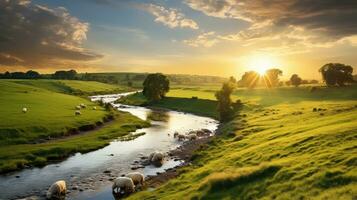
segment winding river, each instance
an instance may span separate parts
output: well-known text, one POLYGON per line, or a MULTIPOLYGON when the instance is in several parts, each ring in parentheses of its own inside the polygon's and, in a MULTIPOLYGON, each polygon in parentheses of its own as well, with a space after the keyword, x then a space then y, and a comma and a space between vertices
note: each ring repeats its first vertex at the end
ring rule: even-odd
MULTIPOLYGON (((176 130, 181 133, 186 133, 192 130, 207 129, 213 131, 218 127, 218 122, 210 118, 174 111, 157 111, 142 107, 122 105, 112 103, 117 99, 130 93, 123 93, 123 94, 95 96, 91 97, 92 102, 100 100, 111 103, 119 110, 128 112, 144 120, 153 115, 160 117, 164 121, 151 121, 152 126, 147 128, 139 129, 133 134, 145 132, 146 134, 130 141, 113 141, 107 146, 101 149, 84 154, 78 153, 59 163, 48 165, 42 168, 37 168, 25 169, 21 171, 0 176, 0 199, 14 199, 26 197, 43 198, 44 193, 51 184, 57 180, 62 179, 66 180, 68 188, 71 192, 67 195, 67 199, 114 199, 111 193, 111 179, 132 171, 133 164, 138 162, 141 157, 149 155, 152 151, 158 151, 167 152, 178 147, 182 144, 173 138, 173 134, 176 130)), ((163 172, 167 169, 172 168, 183 163, 179 160, 166 160, 163 166, 159 168, 148 166, 134 170, 140 171, 147 176, 154 175, 158 172, 163 172)))

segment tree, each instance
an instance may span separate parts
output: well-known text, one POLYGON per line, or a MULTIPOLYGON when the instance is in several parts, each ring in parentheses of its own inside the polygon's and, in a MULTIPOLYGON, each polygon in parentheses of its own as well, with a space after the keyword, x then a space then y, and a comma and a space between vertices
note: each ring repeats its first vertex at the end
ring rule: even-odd
POLYGON ((254 71, 248 71, 243 74, 240 81, 238 81, 238 85, 242 87, 253 88, 257 85, 260 79, 260 75, 256 72, 254 71))
POLYGON ((297 87, 302 83, 302 79, 296 74, 293 74, 290 79, 291 84, 295 86, 296 87, 297 87))
POLYGON ((31 79, 36 79, 41 78, 41 76, 38 72, 31 70, 30 70, 26 72, 26 78, 31 79))
POLYGON ((76 79, 77 72, 74 70, 70 70, 68 71, 56 71, 52 76, 53 79, 65 79, 72 80, 76 79))
POLYGON ((215 95, 215 96, 218 101, 218 109, 220 117, 220 120, 223 122, 230 120, 232 118, 234 109, 233 109, 231 97, 230 97, 235 88, 235 84, 230 81, 223 83, 221 90, 216 92, 215 95))
POLYGON ((279 82, 279 76, 283 75, 282 74, 282 71, 279 69, 274 68, 272 69, 267 70, 263 78, 264 78, 265 85, 269 88, 278 86, 279 82))
POLYGON ((349 82, 353 82, 353 77, 352 75, 353 69, 351 66, 339 63, 329 63, 322 66, 319 70, 319 71, 322 75, 322 77, 327 86, 336 86, 334 85, 343 86, 349 82))
POLYGON ((148 98, 148 100, 152 101, 156 101, 162 99, 169 90, 170 81, 169 80, 166 76, 160 73, 157 73, 153 74, 149 74, 146 78, 143 83, 143 92, 144 96, 148 98))

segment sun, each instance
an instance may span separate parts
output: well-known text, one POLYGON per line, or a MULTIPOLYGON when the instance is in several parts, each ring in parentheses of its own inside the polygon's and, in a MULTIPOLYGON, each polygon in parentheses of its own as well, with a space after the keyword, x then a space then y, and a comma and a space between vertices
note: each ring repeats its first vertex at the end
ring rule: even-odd
POLYGON ((248 67, 249 69, 257 72, 260 76, 264 76, 267 70, 276 66, 277 66, 277 62, 275 58, 273 56, 265 54, 256 54, 251 56, 250 56, 248 60, 248 67))

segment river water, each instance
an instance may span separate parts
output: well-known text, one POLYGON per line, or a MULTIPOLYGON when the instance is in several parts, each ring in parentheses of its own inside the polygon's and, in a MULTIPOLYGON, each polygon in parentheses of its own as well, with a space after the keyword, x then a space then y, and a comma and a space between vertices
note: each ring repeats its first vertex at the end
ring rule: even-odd
MULTIPOLYGON (((93 101, 101 100, 105 102, 110 102, 119 110, 128 112, 144 120, 148 118, 153 119, 160 118, 160 121, 151 121, 151 126, 147 128, 139 129, 132 134, 145 132, 146 134, 130 141, 114 141, 104 148, 84 154, 78 153, 59 163, 48 165, 42 168, 37 168, 25 169, 18 172, 0 176, 0 199, 16 199, 20 197, 32 196, 42 198, 44 193, 51 184, 57 180, 64 179, 71 193, 67 194, 67 199, 114 199, 111 193, 111 179, 132 171, 133 162, 140 160, 140 156, 147 156, 152 152, 156 151, 167 152, 178 147, 182 143, 173 138, 173 133, 176 131, 180 133, 186 133, 192 130, 208 129, 212 131, 217 130, 218 122, 210 118, 174 111, 157 111, 142 107, 122 105, 112 103, 117 99, 128 94, 128 93, 123 94, 94 96, 90 98, 93 101), (102 172, 107 171, 107 173, 102 172)), ((145 176, 150 175, 154 175, 158 172, 163 172, 167 169, 180 165, 182 161, 166 160, 163 166, 159 168, 148 166, 135 170, 142 172, 145 176)))

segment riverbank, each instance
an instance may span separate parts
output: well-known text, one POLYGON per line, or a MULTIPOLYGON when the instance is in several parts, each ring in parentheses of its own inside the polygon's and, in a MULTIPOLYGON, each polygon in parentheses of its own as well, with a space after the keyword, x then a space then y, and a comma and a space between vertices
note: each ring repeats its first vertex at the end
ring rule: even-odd
MULTIPOLYGON (((239 116, 220 128, 221 135, 212 139, 205 147, 194 153, 189 165, 159 175, 148 181, 155 188, 148 191, 143 191, 134 194, 127 199, 222 199, 227 198, 258 199, 262 198, 281 199, 353 199, 357 194, 355 189, 357 177, 356 170, 356 141, 352 138, 356 138, 357 101, 356 96, 340 97, 334 93, 332 88, 329 99, 322 102, 320 98, 304 100, 304 95, 312 97, 312 93, 300 94, 298 102, 296 96, 282 98, 280 95, 276 101, 273 96, 269 99, 270 105, 248 105, 244 107, 239 116), (335 98, 332 102, 331 98, 335 98)), ((341 88, 337 93, 342 93, 345 88, 341 88)))
POLYGON ((137 93, 127 96, 117 100, 116 103, 120 103, 129 105, 142 106, 152 108, 156 108, 173 110, 181 112, 185 112, 190 113, 201 116, 210 117, 218 120, 217 105, 217 101, 212 100, 195 98, 196 97, 190 98, 166 97, 158 101, 154 102, 148 102, 141 92, 137 92, 137 93))
POLYGON ((100 126, 96 129, 69 136, 51 140, 42 143, 34 144, 28 144, 8 145, 0 147, 0 158, 1 162, 0 169, 1 173, 28 168, 32 166, 43 166, 49 163, 58 162, 77 152, 83 153, 95 150, 103 147, 109 144, 109 142, 116 138, 129 134, 137 129, 149 126, 149 123, 138 118, 128 113, 116 111, 113 116, 112 121, 105 125, 100 126))

